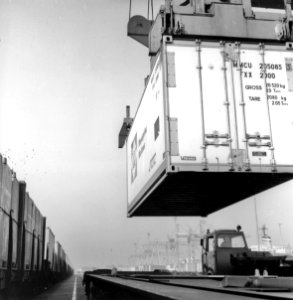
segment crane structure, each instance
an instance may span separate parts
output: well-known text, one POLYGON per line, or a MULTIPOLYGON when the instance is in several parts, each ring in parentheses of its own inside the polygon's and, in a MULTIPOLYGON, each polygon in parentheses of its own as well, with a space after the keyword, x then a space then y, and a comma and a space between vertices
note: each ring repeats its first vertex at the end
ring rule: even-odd
POLYGON ((154 57, 161 48, 162 35, 169 35, 183 39, 193 37, 201 38, 247 39, 251 40, 257 43, 260 41, 292 41, 292 21, 291 0, 264 1, 258 0, 196 0, 178 1, 166 0, 154 22, 142 16, 135 16, 131 17, 128 23, 128 35, 140 43, 149 48, 149 54, 154 57), (265 9, 261 10, 254 10, 258 7, 278 9, 278 12, 273 12, 265 9))

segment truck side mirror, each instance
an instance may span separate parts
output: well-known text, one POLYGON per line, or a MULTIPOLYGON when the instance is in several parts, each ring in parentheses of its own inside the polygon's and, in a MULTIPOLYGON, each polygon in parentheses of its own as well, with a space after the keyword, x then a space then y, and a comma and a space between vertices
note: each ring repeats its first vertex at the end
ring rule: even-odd
POLYGON ((204 243, 203 239, 200 239, 200 246, 203 247, 204 247, 204 243))

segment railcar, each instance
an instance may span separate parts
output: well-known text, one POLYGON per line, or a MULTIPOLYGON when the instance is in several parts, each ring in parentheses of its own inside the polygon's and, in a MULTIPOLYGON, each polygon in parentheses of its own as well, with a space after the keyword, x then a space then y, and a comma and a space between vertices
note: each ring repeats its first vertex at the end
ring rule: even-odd
POLYGON ((31 291, 50 285, 65 278, 73 273, 73 269, 61 244, 55 241, 55 236, 51 229, 46 226, 46 218, 41 212, 34 201, 28 193, 26 182, 18 180, 16 174, 9 166, 6 159, 0 155, 0 293, 5 292, 26 290, 31 291))

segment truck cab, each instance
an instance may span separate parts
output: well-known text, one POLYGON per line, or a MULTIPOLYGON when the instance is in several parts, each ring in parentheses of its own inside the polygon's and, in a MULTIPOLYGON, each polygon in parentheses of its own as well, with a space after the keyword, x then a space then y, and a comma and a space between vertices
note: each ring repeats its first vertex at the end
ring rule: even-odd
POLYGON ((202 252, 202 267, 204 274, 210 274, 208 275, 217 274, 225 275, 230 274, 237 274, 236 266, 232 262, 232 257, 244 257, 249 255, 249 251, 244 234, 239 228, 236 230, 218 230, 211 232, 207 232, 206 236, 201 240, 202 252))

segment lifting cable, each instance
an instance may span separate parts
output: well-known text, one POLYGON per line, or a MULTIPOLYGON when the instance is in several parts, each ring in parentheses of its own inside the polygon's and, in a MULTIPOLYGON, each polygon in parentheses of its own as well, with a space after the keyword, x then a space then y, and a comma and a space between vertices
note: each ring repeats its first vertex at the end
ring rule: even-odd
POLYGON ((153 12, 153 0, 148 0, 148 6, 147 15, 147 19, 150 19, 149 15, 150 17, 150 8, 151 6, 152 20, 151 18, 152 22, 154 18, 153 15, 154 17, 153 12))
POLYGON ((129 9, 129 20, 131 17, 131 10, 132 4, 132 0, 130 0, 129 9))

